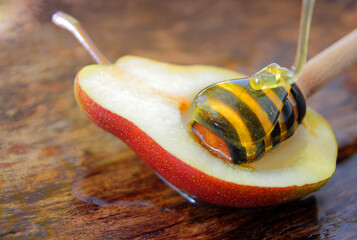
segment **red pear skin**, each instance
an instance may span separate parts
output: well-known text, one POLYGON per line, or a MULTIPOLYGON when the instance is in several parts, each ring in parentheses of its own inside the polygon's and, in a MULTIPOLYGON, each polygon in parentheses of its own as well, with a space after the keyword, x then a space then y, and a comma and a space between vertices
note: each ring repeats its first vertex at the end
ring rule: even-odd
POLYGON ((211 176, 197 169, 190 166, 169 153, 145 133, 131 122, 122 117, 115 114, 108 110, 103 108, 92 99, 81 89, 77 75, 74 85, 75 96, 78 103, 88 118, 98 126, 116 136, 126 143, 129 147, 153 169, 164 178, 179 189, 196 197, 201 200, 211 203, 225 206, 246 208, 251 207, 259 207, 275 205, 279 204, 303 197, 319 189, 328 182, 329 178, 316 183, 301 186, 279 187, 266 187, 242 185, 222 180, 211 176))

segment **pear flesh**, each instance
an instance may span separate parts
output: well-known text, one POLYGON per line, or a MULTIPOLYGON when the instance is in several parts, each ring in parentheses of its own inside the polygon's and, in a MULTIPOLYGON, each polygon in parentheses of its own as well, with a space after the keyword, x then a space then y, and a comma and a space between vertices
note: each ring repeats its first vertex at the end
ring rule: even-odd
MULTIPOLYGON (((113 65, 92 65, 84 67, 78 74, 76 78, 76 83, 83 92, 99 106, 127 120, 140 129, 157 144, 170 154, 189 166, 209 176, 219 180, 240 185, 267 188, 284 188, 292 186, 302 186, 315 183, 319 185, 314 191, 321 187, 334 173, 336 164, 337 148, 335 137, 329 124, 322 116, 309 108, 303 123, 299 127, 293 137, 283 142, 275 149, 267 153, 259 160, 251 164, 251 169, 225 162, 212 155, 191 137, 182 118, 180 106, 184 101, 190 102, 199 91, 211 84, 225 80, 244 77, 245 76, 234 71, 215 67, 198 65, 192 66, 180 66, 132 56, 124 56, 113 65)), ((93 110, 88 106, 81 106, 88 116, 93 110)), ((161 175, 160 168, 153 168, 161 175)))

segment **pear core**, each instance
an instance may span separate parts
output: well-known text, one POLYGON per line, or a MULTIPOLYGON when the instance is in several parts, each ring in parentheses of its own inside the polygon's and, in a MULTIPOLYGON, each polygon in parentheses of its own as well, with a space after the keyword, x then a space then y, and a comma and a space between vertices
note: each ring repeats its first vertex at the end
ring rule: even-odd
MULTIPOLYGON (((192 66, 180 66, 132 56, 121 57, 114 65, 91 65, 83 68, 77 75, 77 81, 81 89, 97 104, 104 108, 129 121, 144 132, 154 141, 169 153, 186 164, 212 177, 241 185, 268 187, 278 187, 299 186, 326 181, 332 176, 336 166, 337 144, 331 128, 327 121, 309 107, 303 124, 299 127, 294 136, 283 142, 275 149, 267 153, 259 160, 251 164, 253 170, 225 162, 213 156, 191 137, 181 118, 180 105, 182 101, 191 101, 198 92, 209 85, 220 81, 243 77, 243 75, 233 71, 215 67, 198 65, 192 66)), ((91 110, 89 106, 87 112, 91 110)))

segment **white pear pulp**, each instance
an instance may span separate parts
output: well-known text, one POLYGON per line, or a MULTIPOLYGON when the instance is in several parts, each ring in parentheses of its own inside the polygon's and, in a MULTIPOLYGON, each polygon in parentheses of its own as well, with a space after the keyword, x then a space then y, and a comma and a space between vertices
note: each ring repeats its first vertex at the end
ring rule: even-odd
POLYGON ((331 177, 334 171, 337 153, 337 144, 333 133, 327 121, 313 110, 308 109, 304 124, 300 125, 294 136, 283 142, 275 149, 265 154, 263 158, 251 164, 254 170, 228 163, 212 155, 191 137, 181 118, 179 107, 182 100, 191 101, 198 92, 209 85, 224 80, 244 77, 243 75, 233 71, 209 66, 182 66, 159 62, 143 58, 131 56, 120 58, 114 65, 93 65, 83 68, 79 73, 78 78, 79 84, 83 91, 98 104, 104 108, 130 121, 143 131, 158 144, 168 152, 185 163, 209 175, 226 181, 249 186, 278 187, 299 186, 319 182, 331 177))

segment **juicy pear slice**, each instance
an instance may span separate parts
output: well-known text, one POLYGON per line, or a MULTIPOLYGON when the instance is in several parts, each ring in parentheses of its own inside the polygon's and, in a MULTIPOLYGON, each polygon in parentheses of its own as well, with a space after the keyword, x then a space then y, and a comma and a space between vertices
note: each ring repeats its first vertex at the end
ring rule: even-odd
POLYGON ((263 158, 251 164, 252 169, 228 163, 212 155, 191 137, 182 119, 181 110, 182 104, 186 101, 190 102, 199 91, 211 84, 224 80, 245 77, 236 72, 220 68, 208 66, 182 66, 164 63, 133 56, 126 56, 121 58, 114 65, 91 65, 83 68, 77 75, 75 85, 75 93, 78 102, 88 117, 101 127, 119 137, 124 141, 157 172, 175 186, 203 200, 222 205, 250 207, 255 206, 263 206, 280 203, 304 196, 318 189, 326 183, 334 173, 337 153, 337 144, 331 128, 327 121, 315 111, 308 109, 304 124, 300 125, 294 136, 283 142, 275 149, 265 154, 263 158))

